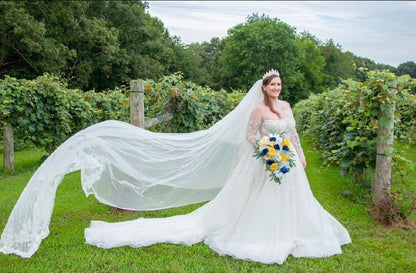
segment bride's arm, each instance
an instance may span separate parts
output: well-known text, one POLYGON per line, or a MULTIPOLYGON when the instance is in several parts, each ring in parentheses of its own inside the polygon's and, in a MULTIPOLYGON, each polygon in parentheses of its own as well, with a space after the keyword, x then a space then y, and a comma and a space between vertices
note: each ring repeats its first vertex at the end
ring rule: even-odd
MULTIPOLYGON (((305 156, 303 150, 301 146, 300 140, 296 130, 295 128, 291 135, 290 140, 293 144, 297 153, 304 168, 306 168, 306 161, 305 156)), ((291 108, 289 102, 288 105, 288 111, 290 111, 289 115, 294 119, 293 112, 291 108)))
POLYGON ((298 154, 303 166, 306 167, 306 161, 304 153, 300 143, 299 137, 297 133, 296 129, 292 132, 291 137, 291 139, 290 139, 294 146, 297 153, 298 154))
POLYGON ((260 106, 256 106, 253 110, 250 116, 247 129, 246 136, 247 139, 253 147, 256 145, 257 137, 257 133, 262 123, 262 114, 260 106))

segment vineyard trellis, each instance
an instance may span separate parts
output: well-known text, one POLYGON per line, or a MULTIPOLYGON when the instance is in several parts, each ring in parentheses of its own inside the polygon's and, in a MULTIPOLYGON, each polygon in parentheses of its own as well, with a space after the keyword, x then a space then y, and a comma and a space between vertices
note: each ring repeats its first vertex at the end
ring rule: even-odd
POLYGON ((229 94, 225 90, 215 91, 207 87, 203 87, 188 81, 184 81, 181 72, 162 77, 159 81, 149 80, 130 81, 130 90, 125 86, 112 90, 97 92, 93 90, 84 92, 78 89, 68 89, 65 81, 55 76, 46 73, 32 80, 18 79, 6 76, 0 82, 0 89, 2 93, 0 105, 0 130, 3 130, 5 167, 9 169, 13 167, 13 151, 27 146, 42 147, 48 155, 60 144, 73 134, 95 123, 110 119, 130 122, 134 125, 156 131, 175 132, 189 132, 208 128, 234 108, 244 96, 244 92, 236 90, 229 94), (150 117, 144 118, 145 114, 150 117))
MULTIPOLYGON (((392 177, 392 157, 394 137, 394 124, 395 102, 394 97, 390 96, 385 99, 385 103, 380 105, 380 108, 378 117, 376 161, 375 178, 373 190, 373 199, 375 203, 380 203, 384 198, 386 192, 390 192, 392 177)), ((396 91, 397 81, 394 79, 388 92, 392 93, 396 91)))
POLYGON ((324 164, 338 164, 341 168, 341 175, 352 174, 352 182, 348 187, 353 187, 353 192, 347 190, 343 193, 360 202, 365 199, 371 200, 369 209, 379 221, 389 225, 398 219, 406 221, 411 214, 416 210, 416 196, 410 189, 408 185, 409 178, 408 171, 412 169, 413 164, 398 150, 393 148, 395 139, 401 140, 401 144, 413 143, 414 132, 416 125, 414 117, 416 113, 416 96, 410 92, 416 85, 416 80, 407 75, 397 76, 387 70, 366 71, 367 78, 363 83, 352 79, 344 80, 336 89, 327 91, 318 95, 312 95, 306 100, 299 102, 294 108, 294 112, 297 123, 297 129, 313 139, 316 148, 320 151, 324 164), (391 187, 393 180, 393 169, 395 178, 399 183, 395 183, 393 191, 391 187))
MULTIPOLYGON (((172 113, 168 113, 155 117, 145 120, 144 97, 144 81, 135 80, 130 83, 131 88, 130 103, 130 114, 131 124, 137 126, 141 128, 148 128, 159 124, 159 123, 168 121, 172 119, 173 117, 172 113)), ((10 121, 5 121, 4 123, 3 136, 4 170, 14 170, 14 134, 12 125, 10 121)))
POLYGON ((163 114, 153 118, 145 119, 145 115, 144 100, 145 92, 144 90, 145 82, 140 80, 135 80, 130 82, 131 89, 130 92, 130 116, 131 124, 137 126, 141 128, 148 128, 159 124, 160 123, 169 121, 173 118, 173 114, 169 113, 163 114))

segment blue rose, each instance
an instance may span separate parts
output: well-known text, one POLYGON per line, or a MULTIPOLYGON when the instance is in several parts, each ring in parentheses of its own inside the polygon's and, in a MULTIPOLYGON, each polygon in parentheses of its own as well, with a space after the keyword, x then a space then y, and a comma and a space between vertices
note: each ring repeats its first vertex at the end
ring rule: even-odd
POLYGON ((289 151, 289 147, 285 145, 284 145, 282 149, 284 151, 289 151))
POLYGON ((290 170, 285 166, 284 166, 280 168, 280 172, 284 173, 283 174, 288 172, 290 170))
POLYGON ((266 148, 261 151, 261 155, 263 156, 267 155, 267 154, 269 150, 270 149, 266 148))
POLYGON ((276 141, 276 137, 269 137, 269 141, 273 141, 272 142, 276 141))
POLYGON ((280 146, 277 144, 275 144, 274 147, 276 151, 280 150, 280 146))
POLYGON ((275 164, 275 161, 270 159, 266 161, 266 164, 269 166, 273 164, 274 162, 275 164))

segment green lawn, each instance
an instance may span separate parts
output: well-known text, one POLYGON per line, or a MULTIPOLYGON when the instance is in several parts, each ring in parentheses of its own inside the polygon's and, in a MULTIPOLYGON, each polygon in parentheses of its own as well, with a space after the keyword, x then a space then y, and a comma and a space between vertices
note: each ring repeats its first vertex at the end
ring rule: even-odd
MULTIPOLYGON (((339 169, 335 167, 322 167, 318 152, 313 150, 310 142, 304 141, 303 145, 308 161, 307 172, 313 192, 322 205, 349 230, 353 243, 343 247, 343 254, 325 258, 313 259, 289 257, 283 265, 265 265, 260 263, 237 260, 226 256, 220 256, 202 243, 191 246, 160 244, 136 249, 128 247, 123 247, 105 250, 85 244, 83 232, 91 220, 119 221, 133 219, 140 217, 161 217, 190 212, 200 205, 195 205, 168 210, 147 212, 131 212, 111 213, 111 207, 98 203, 93 196, 86 198, 81 188, 79 172, 67 175, 57 192, 54 211, 51 221, 50 234, 41 244, 39 249, 29 260, 13 255, 0 254, 0 272, 396 272, 416 272, 416 232, 399 229, 393 230, 377 225, 366 211, 363 204, 353 202, 341 194, 351 186, 350 177, 338 177, 339 169)), ((16 171, 9 173, 0 172, 0 232, 2 231, 13 207, 24 187, 39 164, 41 155, 40 151, 24 151, 16 153, 16 171)), ((416 163, 416 146, 410 146, 407 151, 407 156, 416 163)), ((416 173, 413 171, 411 181, 414 190, 416 173)), ((0 171, 4 166, 0 165, 0 171)), ((2 163, 4 158, 0 157, 2 163)))

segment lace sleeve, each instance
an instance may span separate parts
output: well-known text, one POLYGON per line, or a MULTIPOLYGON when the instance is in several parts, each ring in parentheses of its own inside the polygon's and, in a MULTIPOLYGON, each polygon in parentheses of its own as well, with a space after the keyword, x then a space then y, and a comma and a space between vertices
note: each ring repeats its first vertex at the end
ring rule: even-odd
POLYGON ((257 137, 257 133, 262 123, 262 116, 259 110, 260 109, 256 107, 251 114, 249 120, 246 135, 247 140, 249 141, 252 146, 254 146, 256 145, 257 137))
MULTIPOLYGON (((301 159, 305 159, 305 156, 303 150, 301 146, 300 140, 298 135, 296 129, 294 129, 291 135, 290 140, 293 144, 296 151, 300 158, 301 159)), ((294 119, 293 111, 292 110, 289 103, 287 103, 287 115, 294 119)))
POLYGON ((301 159, 305 159, 304 153, 300 142, 299 137, 296 130, 294 130, 291 136, 291 142, 292 142, 297 153, 301 159))

